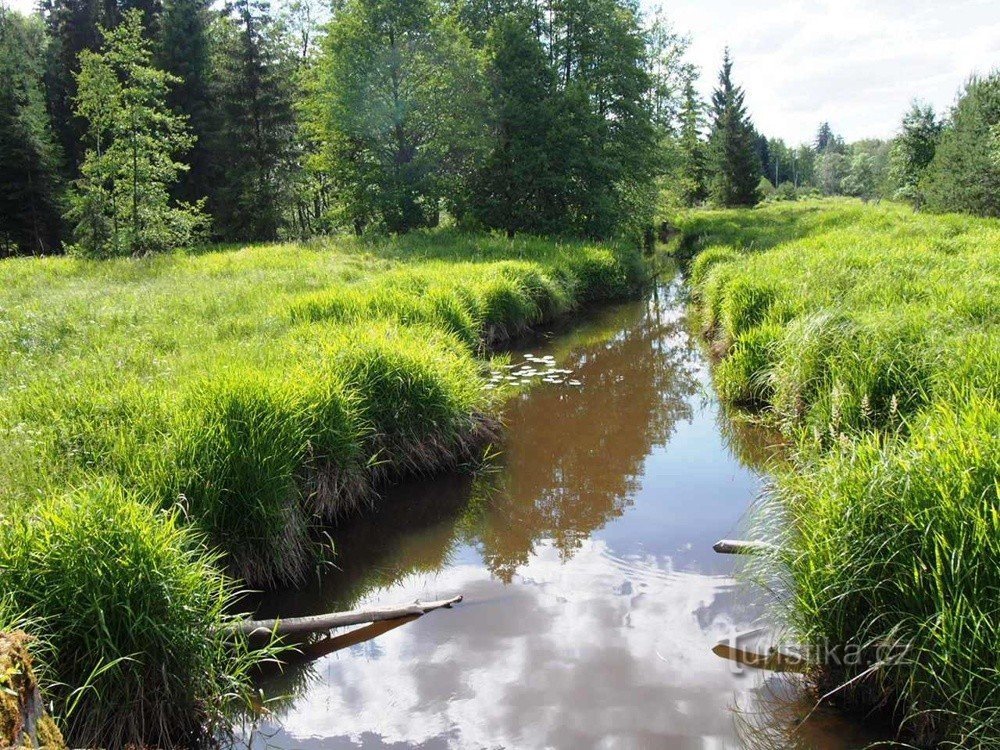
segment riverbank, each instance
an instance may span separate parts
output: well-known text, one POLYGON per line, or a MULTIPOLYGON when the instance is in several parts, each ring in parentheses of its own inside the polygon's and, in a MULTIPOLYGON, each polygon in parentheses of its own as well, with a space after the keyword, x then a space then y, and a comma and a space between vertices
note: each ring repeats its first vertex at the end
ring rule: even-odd
POLYGON ((6 481, 0 489, 0 587, 5 621, 28 615, 48 646, 45 675, 71 744, 186 743, 221 714, 222 697, 247 698, 247 670, 259 658, 223 635, 236 588, 223 570, 257 587, 300 582, 325 555, 318 527, 375 498, 379 487, 401 478, 450 468, 475 459, 498 432, 497 402, 485 385, 487 347, 582 305, 630 296, 646 276, 638 249, 435 232, 369 244, 343 239, 304 245, 235 248, 108 262, 55 258, 0 263, 1 337, 0 384, 9 395, 0 409, 0 464, 6 481))
POLYGON ((847 649, 858 658, 822 660, 816 687, 846 706, 895 714, 903 738, 922 746, 992 746, 1000 742, 1000 697, 998 693, 1000 622, 995 605, 1000 587, 1000 278, 1000 222, 955 215, 923 217, 900 205, 866 206, 854 201, 822 201, 768 206, 753 211, 697 211, 680 218, 684 247, 694 255, 689 278, 717 361, 713 380, 722 399, 778 426, 798 442, 792 469, 778 471, 770 510, 791 519, 774 569, 788 585, 782 600, 790 623, 806 644, 847 649))

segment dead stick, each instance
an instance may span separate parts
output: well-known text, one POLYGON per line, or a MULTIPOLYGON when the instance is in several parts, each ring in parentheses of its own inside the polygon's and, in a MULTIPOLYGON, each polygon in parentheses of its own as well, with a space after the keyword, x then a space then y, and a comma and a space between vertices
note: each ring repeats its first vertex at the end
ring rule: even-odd
POLYGON ((760 541, 734 540, 724 539, 715 543, 713 546, 714 551, 721 554, 731 554, 752 555, 775 552, 779 549, 776 544, 760 541))
POLYGON ((264 620, 246 620, 233 625, 233 631, 249 636, 275 634, 280 636, 321 632, 340 627, 421 615, 440 608, 449 608, 454 604, 462 601, 462 596, 458 595, 449 599, 429 602, 414 602, 413 604, 344 612, 339 612, 296 618, 283 618, 264 620))

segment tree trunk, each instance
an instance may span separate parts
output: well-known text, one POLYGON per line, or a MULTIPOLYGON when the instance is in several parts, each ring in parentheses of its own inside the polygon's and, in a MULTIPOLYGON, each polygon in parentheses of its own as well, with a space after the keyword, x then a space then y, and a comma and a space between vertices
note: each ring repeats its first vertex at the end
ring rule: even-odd
POLYGON ((263 620, 247 620, 233 624, 233 631, 248 636, 276 634, 280 636, 307 634, 328 631, 334 628, 422 615, 435 609, 448 608, 462 600, 462 595, 445 600, 369 609, 330 613, 305 617, 263 620))

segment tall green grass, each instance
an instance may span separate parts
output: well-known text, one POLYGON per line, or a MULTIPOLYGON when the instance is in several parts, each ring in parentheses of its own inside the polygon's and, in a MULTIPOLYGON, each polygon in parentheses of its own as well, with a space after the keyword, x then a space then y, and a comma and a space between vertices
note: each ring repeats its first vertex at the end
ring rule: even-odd
POLYGON ((794 437, 798 444, 791 470, 778 470, 770 512, 789 520, 779 570, 786 577, 788 616, 807 643, 852 646, 863 656, 857 664, 827 664, 819 684, 845 704, 888 709, 910 741, 923 746, 976 747, 1000 745, 1000 384, 1000 222, 959 216, 921 216, 896 205, 873 207, 845 200, 735 212, 701 212, 682 219, 691 246, 705 249, 692 263, 690 274, 707 333, 721 358, 715 366, 715 383, 724 400, 753 410, 794 437))
POLYGON ((487 347, 585 303, 629 295, 644 279, 640 253, 630 248, 438 232, 370 243, 347 239, 98 262, 67 258, 14 260, 0 264, 0 444, 1 590, 40 624, 37 629, 53 647, 50 674, 71 743, 180 744, 218 713, 219 695, 240 695, 246 658, 222 642, 221 625, 233 589, 219 570, 264 587, 301 581, 326 554, 317 528, 376 498, 380 484, 474 460, 498 433, 497 406, 485 385, 487 347))
POLYGON ((222 719, 231 702, 250 699, 246 670, 260 658, 226 631, 227 609, 236 593, 199 541, 176 513, 161 513, 109 483, 97 483, 44 502, 31 517, 8 518, 0 528, 0 589, 35 618, 30 627, 45 638, 42 676, 49 678, 46 693, 74 746, 123 747, 127 745, 170 746, 195 742, 222 719))

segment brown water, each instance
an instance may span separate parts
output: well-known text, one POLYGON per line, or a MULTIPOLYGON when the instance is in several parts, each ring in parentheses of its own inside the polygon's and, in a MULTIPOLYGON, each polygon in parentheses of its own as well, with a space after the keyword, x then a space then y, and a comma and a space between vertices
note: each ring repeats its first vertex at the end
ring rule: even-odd
POLYGON ((757 670, 740 671, 711 651, 720 640, 756 626, 757 603, 731 578, 734 559, 714 554, 710 545, 719 538, 738 535, 742 517, 763 485, 758 468, 768 440, 728 424, 711 393, 705 362, 688 332, 678 279, 643 301, 610 308, 516 350, 553 358, 582 385, 539 383, 513 397, 506 413, 509 437, 494 472, 410 484, 393 491, 373 516, 353 522, 334 536, 341 569, 330 571, 308 589, 269 596, 259 614, 293 616, 362 606, 464 595, 463 604, 401 625, 384 625, 308 647, 300 662, 263 681, 264 693, 277 697, 273 715, 245 738, 256 748, 775 748, 855 749, 869 740, 859 729, 821 711, 799 724, 809 710, 788 677, 757 670))

